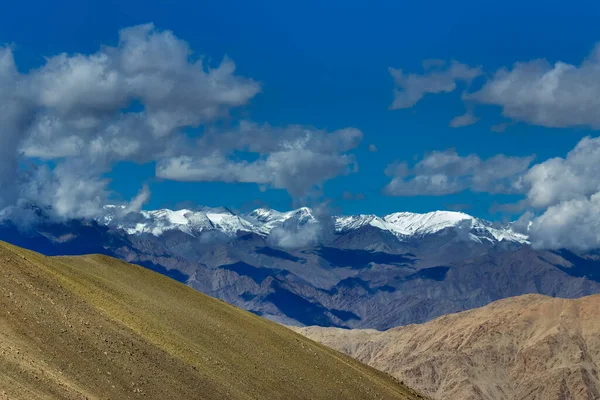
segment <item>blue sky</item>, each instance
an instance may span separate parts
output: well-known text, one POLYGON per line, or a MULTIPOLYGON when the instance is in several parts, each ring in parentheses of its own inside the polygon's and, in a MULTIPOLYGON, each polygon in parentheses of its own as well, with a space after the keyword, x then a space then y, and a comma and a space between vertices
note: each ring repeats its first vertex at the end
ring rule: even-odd
POLYGON ((476 215, 494 219, 502 217, 489 211, 493 203, 515 203, 520 194, 476 193, 468 189, 447 195, 389 196, 382 192, 391 179, 383 173, 387 165, 395 161, 417 162, 426 153, 454 148, 461 157, 473 153, 484 159, 500 153, 520 157, 536 154, 535 163, 554 157, 564 157, 584 136, 596 136, 594 127, 547 127, 502 117, 498 105, 476 105, 477 124, 458 128, 449 127, 449 120, 466 111, 461 95, 467 84, 458 81, 458 89, 449 93, 427 94, 411 108, 392 110, 394 82, 387 68, 401 68, 407 72, 422 73, 421 61, 428 59, 455 60, 473 67, 481 66, 484 74, 474 80, 469 90, 475 90, 498 69, 539 58, 579 65, 600 38, 596 23, 600 15, 599 2, 520 1, 398 2, 331 1, 327 2, 235 1, 208 2, 176 1, 53 1, 33 1, 8 4, 0 16, 0 43, 13 44, 15 59, 21 73, 44 65, 44 57, 62 53, 94 53, 103 45, 116 46, 119 29, 152 21, 158 30, 170 30, 216 67, 226 55, 236 63, 236 73, 262 83, 261 91, 243 107, 233 109, 229 121, 210 124, 233 124, 241 118, 277 126, 300 124, 331 131, 353 126, 365 135, 357 148, 353 150, 359 171, 325 181, 322 195, 309 200, 294 200, 285 189, 269 188, 263 191, 255 183, 185 182, 155 178, 155 163, 115 162, 106 173, 112 180, 110 187, 117 198, 128 199, 136 195, 142 183, 148 183, 151 196, 145 208, 172 207, 193 204, 245 209, 264 204, 280 209, 330 199, 332 207, 344 213, 367 213, 384 214, 396 211, 425 211, 458 207, 476 215), (492 132, 490 127, 503 121, 512 123, 504 132, 492 132), (364 194, 364 199, 345 199, 342 193, 364 194), (368 151, 372 143, 379 151, 368 151))

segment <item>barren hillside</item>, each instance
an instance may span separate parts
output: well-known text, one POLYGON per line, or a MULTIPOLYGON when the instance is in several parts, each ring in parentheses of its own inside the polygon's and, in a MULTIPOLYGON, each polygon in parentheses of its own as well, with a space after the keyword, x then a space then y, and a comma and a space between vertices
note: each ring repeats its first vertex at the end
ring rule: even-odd
POLYGON ((305 338, 281 326, 202 294, 184 285, 146 269, 104 256, 47 257, 0 242, 0 399, 135 399, 417 399, 417 395, 388 376, 305 338))
POLYGON ((600 381, 598 375, 598 366, 600 362, 600 295, 573 300, 546 297, 539 295, 526 295, 498 301, 484 307, 460 313, 447 315, 423 324, 400 327, 381 332, 372 330, 350 330, 314 327, 295 329, 311 338, 352 356, 374 367, 391 374, 411 386, 437 399, 538 400, 595 399, 600 398, 600 381))

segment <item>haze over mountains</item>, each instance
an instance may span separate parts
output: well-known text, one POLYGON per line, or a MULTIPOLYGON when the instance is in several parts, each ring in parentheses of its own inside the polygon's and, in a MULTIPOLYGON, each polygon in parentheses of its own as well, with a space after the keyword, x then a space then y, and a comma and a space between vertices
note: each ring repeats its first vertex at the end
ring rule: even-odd
POLYGON ((600 398, 600 295, 595 295, 577 299, 560 299, 537 295, 526 295, 497 301, 485 307, 444 316, 424 324, 394 328, 384 332, 372 330, 348 330, 333 328, 309 327, 295 329, 308 337, 341 351, 392 375, 435 399, 488 400, 579 400, 600 398))
POLYGON ((181 284, 140 267, 101 255, 74 257, 48 257, 0 242, 0 398, 13 400, 68 399, 224 399, 380 399, 415 400, 423 397, 383 373, 305 338, 284 327, 197 292, 181 284))
POLYGON ((381 217, 372 215, 332 216, 317 209, 302 208, 288 212, 260 208, 247 214, 237 214, 225 208, 205 208, 197 210, 164 210, 131 212, 121 207, 107 207, 103 216, 94 220, 74 220, 58 223, 44 217, 44 210, 35 210, 37 222, 29 230, 5 220, 0 229, 0 238, 47 254, 72 254, 103 253, 145 266, 183 282, 200 291, 270 319, 290 325, 309 325, 385 329, 406 324, 424 322, 444 314, 481 306, 502 298, 530 293, 571 298, 600 293, 599 262, 594 252, 576 253, 566 250, 536 250, 529 245, 526 234, 518 232, 512 224, 494 224, 459 212, 441 211, 424 214, 396 213, 381 217))

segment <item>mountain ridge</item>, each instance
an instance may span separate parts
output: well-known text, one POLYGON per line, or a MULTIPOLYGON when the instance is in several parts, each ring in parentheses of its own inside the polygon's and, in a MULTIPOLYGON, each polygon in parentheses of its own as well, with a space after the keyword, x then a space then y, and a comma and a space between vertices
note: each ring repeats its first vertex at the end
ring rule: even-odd
POLYGON ((159 236, 168 230, 180 230, 191 235, 205 231, 216 230, 232 237, 240 231, 268 236, 274 229, 289 226, 292 221, 296 227, 305 225, 331 222, 335 232, 344 232, 368 226, 391 232, 401 241, 414 237, 422 237, 450 228, 470 231, 469 240, 511 241, 525 244, 529 243, 526 235, 514 231, 510 224, 495 227, 493 223, 477 218, 465 213, 454 211, 436 211, 424 213, 397 212, 380 217, 372 214, 364 214, 341 216, 332 215, 316 216, 311 208, 305 207, 285 212, 267 208, 259 208, 247 213, 237 214, 226 208, 203 208, 196 211, 188 209, 175 210, 165 209, 152 210, 129 213, 122 218, 118 216, 120 208, 113 206, 105 208, 107 214, 96 219, 102 224, 124 230, 130 234, 148 233, 159 236), (114 209, 118 212, 111 213, 114 209))
POLYGON ((531 293, 573 298, 600 292, 600 259, 593 254, 540 250, 520 241, 504 240, 495 230, 499 226, 456 212, 396 215, 414 235, 401 236, 376 226, 383 218, 363 215, 335 221, 321 210, 304 208, 285 213, 262 208, 241 216, 223 208, 218 209, 204 208, 185 218, 187 211, 144 211, 157 220, 158 236, 149 231, 131 234, 116 225, 122 221, 135 228, 143 215, 116 208, 111 211, 116 221, 77 220, 54 222, 49 218, 28 230, 11 223, 0 224, 0 238, 49 255, 101 253, 132 262, 174 278, 204 293, 275 321, 290 325, 314 325, 385 329, 399 325, 424 322, 444 314, 481 306, 505 297, 531 293), (238 224, 250 224, 246 231, 237 230, 238 224), (348 224, 353 229, 341 229, 348 224), (172 224, 169 217, 180 223, 172 224))

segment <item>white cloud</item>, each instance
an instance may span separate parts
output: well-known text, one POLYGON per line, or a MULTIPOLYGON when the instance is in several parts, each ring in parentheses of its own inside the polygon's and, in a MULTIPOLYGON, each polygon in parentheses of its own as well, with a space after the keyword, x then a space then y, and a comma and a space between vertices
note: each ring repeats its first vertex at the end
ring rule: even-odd
POLYGON ((600 138, 585 137, 563 158, 553 158, 533 166, 522 179, 526 191, 525 206, 540 213, 538 217, 532 217, 529 233, 535 247, 554 248, 565 247, 579 249, 600 248, 600 167, 598 161, 600 157, 600 138))
POLYGON ((447 93, 452 92, 457 88, 457 82, 461 81, 469 83, 475 78, 482 74, 482 70, 478 67, 473 68, 453 60, 447 67, 438 60, 433 63, 429 62, 425 63, 426 72, 421 75, 404 73, 402 69, 389 68, 390 73, 394 79, 395 86, 394 93, 394 100, 390 108, 395 109, 409 108, 413 106, 427 94, 447 93))
POLYGON ((231 108, 244 105, 260 91, 260 85, 253 80, 235 75, 235 64, 226 58, 215 69, 205 65, 202 58, 195 60, 186 42, 175 37, 171 31, 157 31, 151 23, 124 29, 120 32, 118 47, 101 47, 98 52, 88 55, 77 54, 73 55, 62 54, 49 58, 42 67, 20 78, 37 108, 31 111, 32 123, 22 150, 29 157, 53 158, 83 155, 95 159, 147 161, 162 154, 167 143, 167 149, 182 128, 193 127, 226 115, 231 108), (133 110, 130 106, 140 105, 143 110, 133 110))
MULTIPOLYGON (((0 48, 0 185, 3 189, 0 195, 0 209, 13 208, 16 203, 42 204, 58 217, 89 217, 100 210, 109 197, 108 182, 101 177, 118 161, 148 162, 180 153, 189 140, 183 132, 184 128, 193 127, 227 115, 231 108, 244 105, 260 91, 260 85, 252 80, 235 74, 235 65, 227 58, 214 68, 205 65, 202 58, 194 57, 186 42, 176 38, 171 31, 158 31, 151 23, 121 30, 117 47, 103 46, 94 54, 61 54, 47 58, 43 66, 24 74, 18 73, 11 48, 0 48), (18 166, 21 158, 34 158, 54 162, 55 168, 37 167, 26 171, 18 166)), ((136 208, 142 197, 134 201, 136 208)))
POLYGON ((529 204, 535 208, 545 208, 568 200, 585 198, 600 191, 600 137, 593 138, 585 137, 564 158, 553 158, 533 166, 524 177, 524 183, 528 186, 527 199, 529 204))
POLYGON ((458 116, 455 117, 450 121, 449 126, 455 128, 463 127, 475 124, 479 121, 479 118, 474 115, 473 113, 469 112, 465 113, 465 114, 458 116))
MULTIPOLYGON (((33 167, 26 176, 22 175, 19 187, 20 195, 19 203, 33 204, 47 211, 47 216, 59 219, 80 218, 92 218, 97 217, 106 203, 110 192, 107 188, 109 181, 101 177, 98 172, 90 169, 88 165, 80 160, 72 160, 59 164, 53 170, 46 166, 33 167)), ((19 213, 20 211, 17 206, 12 212, 19 213)))
POLYGON ((157 166, 157 176, 166 179, 185 181, 217 181, 251 183, 285 189, 295 196, 303 196, 311 190, 320 188, 323 182, 338 175, 351 172, 357 168, 354 156, 345 153, 356 147, 362 139, 362 133, 356 129, 348 128, 329 133, 311 128, 296 126, 280 128, 243 122, 237 130, 221 133, 210 132, 199 140, 197 149, 204 152, 208 150, 209 154, 195 154, 164 159, 157 166), (233 154, 237 151, 257 155, 258 159, 251 161, 236 159, 233 154))
POLYGON ((465 156, 458 155, 455 150, 435 151, 427 155, 410 169, 405 163, 391 163, 386 170, 387 175, 392 176, 390 183, 386 186, 385 191, 388 195, 399 196, 410 196, 427 195, 440 196, 470 190, 477 192, 504 193, 517 193, 522 192, 522 177, 533 160, 534 156, 524 157, 511 157, 500 154, 484 160, 473 154, 465 156))
MULTIPOLYGON (((511 67, 502 67, 485 80, 481 88, 472 93, 464 92, 462 98, 470 108, 477 104, 493 105, 501 107, 502 115, 512 120, 540 126, 558 128, 575 127, 600 128, 600 95, 600 44, 599 42, 586 58, 579 65, 558 61, 552 63, 544 59, 517 62, 511 67)), ((448 65, 442 60, 424 60, 423 65, 425 72, 421 74, 406 74, 401 70, 389 68, 395 82, 395 99, 390 109, 411 108, 428 93, 435 94, 455 91, 457 81, 471 82, 475 78, 484 74, 481 67, 473 67, 454 61, 448 65)), ((452 119, 450 126, 455 127, 469 125, 477 121, 470 112, 452 119)), ((507 127, 508 123, 492 126, 492 131, 502 131, 507 127)))
MULTIPOLYGON (((39 68, 20 74, 15 64, 12 49, 0 47, 0 188, 0 210, 15 210, 15 204, 33 203, 44 207, 60 218, 89 217, 100 211, 111 195, 105 175, 117 161, 130 161, 138 163, 157 162, 157 174, 164 179, 239 182, 253 182, 265 186, 287 189, 291 193, 299 196, 335 176, 352 170, 356 165, 354 157, 346 153, 362 141, 362 132, 352 128, 331 132, 293 125, 281 128, 241 121, 238 128, 225 131, 210 129, 207 124, 229 118, 230 110, 246 105, 262 89, 259 83, 236 73, 234 62, 226 58, 213 67, 192 52, 188 44, 169 31, 160 31, 150 24, 121 29, 117 46, 103 46, 93 54, 60 54, 49 57, 39 68), (186 130, 202 126, 205 132, 199 139, 192 139, 186 130), (235 159, 238 152, 253 154, 253 162, 235 159), (28 159, 35 159, 34 167, 24 168, 18 166, 28 159)), ((145 187, 124 209, 138 209, 148 200, 149 190, 145 187)))
POLYGON ((552 64, 545 60, 538 60, 515 63, 512 69, 504 68, 496 72, 479 91, 465 96, 466 100, 471 100, 481 103, 501 106, 504 116, 527 123, 549 127, 585 126, 595 128, 600 128, 600 115, 597 111, 600 107, 600 43, 579 66, 561 62, 552 64))
POLYGON ((563 201, 550 207, 540 216, 532 221, 528 231, 534 247, 555 249, 560 248, 566 248, 578 250, 586 250, 600 247, 600 192, 594 194, 588 198, 582 198, 563 201))
POLYGON ((23 129, 27 124, 29 103, 27 99, 23 94, 18 84, 19 76, 14 60, 12 49, 7 47, 0 47, 0 186, 2 190, 0 194, 0 209, 16 201, 17 193, 15 183, 18 165, 18 146, 24 135, 23 129))

